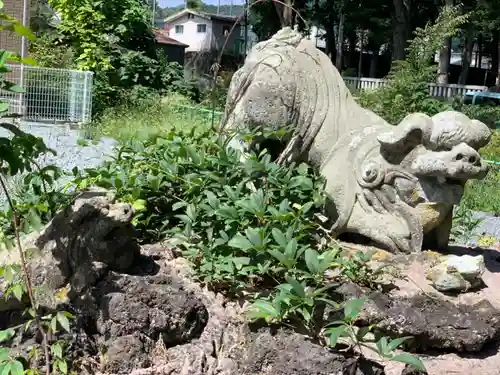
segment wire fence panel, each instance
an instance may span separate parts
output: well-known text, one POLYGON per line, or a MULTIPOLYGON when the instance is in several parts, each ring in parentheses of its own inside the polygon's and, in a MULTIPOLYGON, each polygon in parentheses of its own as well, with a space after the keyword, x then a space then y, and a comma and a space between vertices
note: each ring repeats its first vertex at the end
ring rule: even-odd
POLYGON ((46 68, 32 66, 10 65, 12 72, 6 74, 6 79, 23 87, 25 93, 19 94, 4 91, 0 91, 0 98, 9 101, 11 114, 19 115, 24 120, 41 122, 46 121, 76 123, 85 123, 91 121, 93 73, 88 71, 46 68))

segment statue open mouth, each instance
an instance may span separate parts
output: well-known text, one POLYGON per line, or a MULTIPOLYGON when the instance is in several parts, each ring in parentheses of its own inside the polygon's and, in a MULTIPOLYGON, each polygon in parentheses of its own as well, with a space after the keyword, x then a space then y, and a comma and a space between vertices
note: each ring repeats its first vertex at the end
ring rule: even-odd
POLYGON ((456 178, 438 177, 437 179, 438 183, 445 184, 445 185, 458 186, 464 187, 467 181, 468 180, 461 180, 456 178))

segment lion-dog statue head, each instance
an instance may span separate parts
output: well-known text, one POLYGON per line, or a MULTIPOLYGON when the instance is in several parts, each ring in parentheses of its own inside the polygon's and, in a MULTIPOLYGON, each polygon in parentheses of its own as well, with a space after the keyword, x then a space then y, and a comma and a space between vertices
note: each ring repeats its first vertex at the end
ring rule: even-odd
POLYGON ((321 173, 328 177, 326 189, 330 197, 330 203, 327 208, 328 214, 336 220, 332 227, 334 234, 355 233, 371 239, 375 244, 394 252, 420 252, 423 246, 446 247, 449 239, 454 205, 458 204, 464 192, 465 182, 470 179, 484 179, 489 169, 477 151, 489 142, 491 135, 489 128, 480 121, 470 119, 460 112, 446 111, 431 117, 420 113, 410 114, 395 127, 371 126, 345 134, 335 145, 321 167, 321 173))

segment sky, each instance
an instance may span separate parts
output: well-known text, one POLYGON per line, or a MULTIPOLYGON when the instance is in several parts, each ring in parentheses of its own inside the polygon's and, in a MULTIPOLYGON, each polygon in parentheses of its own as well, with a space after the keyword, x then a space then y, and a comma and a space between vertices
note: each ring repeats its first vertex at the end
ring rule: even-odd
MULTIPOLYGON (((159 0, 159 3, 161 7, 174 7, 179 5, 184 4, 184 0, 159 0)), ((217 5, 219 0, 203 0, 204 3, 213 5, 217 5)), ((244 0, 233 0, 233 5, 239 5, 244 4, 244 0)), ((230 4, 230 0, 220 0, 220 4, 223 5, 228 5, 230 4)))

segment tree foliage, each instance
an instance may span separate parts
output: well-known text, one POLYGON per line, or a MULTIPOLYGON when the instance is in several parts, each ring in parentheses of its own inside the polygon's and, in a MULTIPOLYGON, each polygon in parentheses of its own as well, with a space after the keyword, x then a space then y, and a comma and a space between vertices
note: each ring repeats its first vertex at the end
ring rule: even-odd
POLYGON ((469 15, 463 15, 459 7, 444 7, 434 24, 429 24, 423 29, 417 28, 409 45, 407 58, 394 64, 388 76, 388 83, 383 87, 376 90, 363 92, 360 97, 360 102, 363 106, 368 107, 391 123, 398 124, 408 113, 417 112, 422 112, 432 115, 447 108, 446 104, 430 97, 428 83, 434 81, 437 75, 437 65, 432 64, 432 59, 436 50, 438 50, 443 38, 455 35, 458 29, 468 21, 469 15))
POLYGON ((157 90, 181 89, 189 94, 191 88, 183 83, 183 71, 177 63, 168 63, 159 52, 151 25, 150 12, 143 0, 49 0, 49 4, 60 14, 60 21, 57 28, 62 44, 73 49, 75 57, 75 65, 78 69, 94 71, 96 78, 94 88, 94 115, 99 114, 105 107, 117 105, 128 99, 133 88, 139 86, 157 90))

